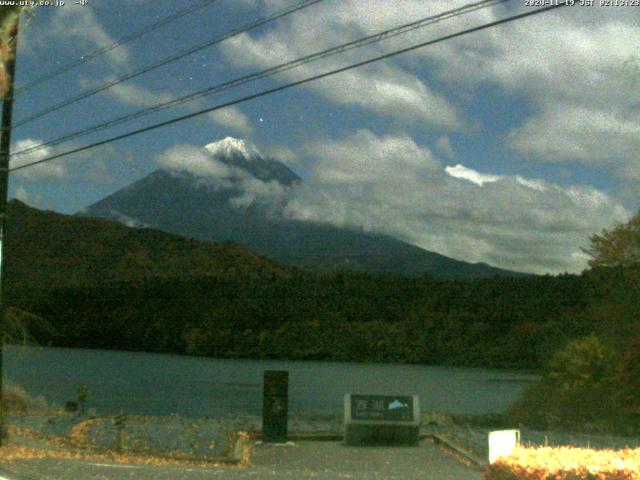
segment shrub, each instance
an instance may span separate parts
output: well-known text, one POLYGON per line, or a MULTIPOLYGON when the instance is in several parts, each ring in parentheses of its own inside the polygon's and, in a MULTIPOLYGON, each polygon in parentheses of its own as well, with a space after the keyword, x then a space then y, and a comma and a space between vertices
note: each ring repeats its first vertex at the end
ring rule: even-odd
POLYGON ((620 375, 620 359, 610 347, 593 334, 569 342, 565 347, 554 354, 548 363, 541 381, 524 390, 520 398, 511 410, 511 416, 516 421, 537 428, 567 428, 578 431, 609 431, 613 430, 618 418, 622 413, 616 384, 620 375))

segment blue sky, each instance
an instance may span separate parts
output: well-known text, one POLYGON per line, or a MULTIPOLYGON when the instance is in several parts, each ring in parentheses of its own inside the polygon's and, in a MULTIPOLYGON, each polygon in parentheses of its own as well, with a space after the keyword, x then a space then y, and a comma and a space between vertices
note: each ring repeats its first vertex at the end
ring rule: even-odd
MULTIPOLYGON (((11 179, 11 194, 37 207, 73 213, 151 172, 170 154, 179 156, 188 170, 188 158, 179 154, 231 135, 254 143, 265 154, 280 159, 303 177, 306 185, 289 194, 287 215, 388 233, 428 249, 469 261, 484 261, 501 267, 541 273, 578 272, 587 265, 579 247, 586 247, 588 235, 626 219, 639 208, 640 154, 640 7, 569 7, 461 38, 311 84, 263 98, 35 168, 18 171, 11 179)), ((12 135, 15 150, 307 54, 465 4, 455 1, 326 0, 316 5, 115 87, 16 129, 12 135)), ((211 5, 16 97, 15 122, 96 85, 128 73, 297 2, 289 0, 219 0, 211 5)), ((87 6, 37 7, 21 33, 16 85, 22 85, 195 2, 140 0, 90 0, 87 6)), ((273 86, 529 9, 519 0, 428 26, 416 32, 214 96, 13 160, 24 162, 273 86)))

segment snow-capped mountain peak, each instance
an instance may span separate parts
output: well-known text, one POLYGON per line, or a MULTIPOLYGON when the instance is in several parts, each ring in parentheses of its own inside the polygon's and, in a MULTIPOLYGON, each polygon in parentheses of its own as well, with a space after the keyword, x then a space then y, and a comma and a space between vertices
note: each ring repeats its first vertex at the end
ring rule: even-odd
POLYGON ((234 137, 227 137, 222 140, 210 143, 204 147, 208 152, 214 156, 219 156, 227 158, 235 154, 239 154, 248 160, 263 158, 262 154, 254 144, 245 140, 233 138, 234 137))

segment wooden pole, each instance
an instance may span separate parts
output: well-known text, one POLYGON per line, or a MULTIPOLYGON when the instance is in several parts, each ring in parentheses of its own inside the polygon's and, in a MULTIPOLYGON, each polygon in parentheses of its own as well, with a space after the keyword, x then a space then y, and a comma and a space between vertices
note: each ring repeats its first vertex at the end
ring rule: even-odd
POLYGON ((7 90, 2 101, 2 116, 0 128, 0 445, 4 444, 7 435, 5 421, 5 408, 3 390, 3 358, 5 331, 5 304, 2 293, 4 263, 3 258, 4 252, 3 247, 5 235, 9 172, 9 167, 13 102, 14 84, 18 34, 18 25, 19 19, 17 15, 10 25, 4 52, 6 56, 4 67, 7 84, 7 90))

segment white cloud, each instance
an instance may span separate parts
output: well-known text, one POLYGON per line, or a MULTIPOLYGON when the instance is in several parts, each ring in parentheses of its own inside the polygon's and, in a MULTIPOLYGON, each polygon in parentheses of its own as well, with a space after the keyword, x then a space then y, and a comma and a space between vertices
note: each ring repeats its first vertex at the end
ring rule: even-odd
MULTIPOLYGON (((406 19, 424 15, 433 9, 431 5, 416 1, 391 3, 379 0, 373 0, 368 2, 324 2, 289 17, 264 34, 253 36, 243 34, 224 44, 222 48, 228 59, 240 66, 265 68, 349 41, 382 26, 397 25, 396 20, 404 14, 406 19)), ((429 124, 447 128, 459 128, 465 123, 460 111, 448 101, 446 97, 408 70, 393 62, 381 62, 312 83, 307 87, 337 104, 357 106, 365 110, 408 121, 425 121, 429 124)), ((299 67, 282 75, 290 79, 298 79, 367 58, 382 51, 379 46, 372 46, 365 49, 342 53, 336 57, 299 67)), ((277 9, 282 2, 268 2, 271 11, 277 9)))
MULTIPOLYGON (((22 178, 30 180, 53 179, 60 179, 67 176, 67 171, 63 163, 56 161, 51 161, 14 171, 12 174, 22 178)), ((12 156, 10 162, 10 167, 14 168, 42 160, 52 155, 53 151, 50 147, 46 147, 26 154, 12 156)), ((23 150, 29 149, 42 143, 40 140, 26 138, 17 141, 11 150, 17 153, 23 150)))
MULTIPOLYGON (((494 28, 420 51, 414 56, 429 64, 440 80, 447 82, 453 91, 477 93, 482 85, 496 85, 509 95, 516 96, 530 104, 533 112, 519 125, 515 125, 507 135, 507 144, 516 152, 532 160, 550 162, 576 160, 591 165, 612 167, 612 172, 622 177, 630 163, 640 165, 640 158, 635 154, 640 148, 640 89, 631 87, 640 79, 636 65, 640 43, 640 11, 594 7, 561 9, 530 19, 512 23, 507 27, 494 28)), ((501 17, 500 7, 491 11, 501 17)))
MULTIPOLYGON (((464 118, 452 101, 469 104, 489 88, 499 88, 513 105, 515 113, 519 104, 533 112, 506 133, 506 144, 517 153, 536 161, 556 161, 575 160, 607 168, 623 179, 631 165, 636 172, 640 170, 640 129, 640 74, 638 50, 640 43, 640 8, 595 8, 563 8, 424 48, 373 66, 345 73, 307 87, 338 104, 359 106, 366 110, 385 114, 392 122, 401 119, 449 129, 476 122, 464 118), (420 76, 420 72, 428 72, 429 77, 420 76), (446 85, 446 89, 438 89, 435 85, 446 85)), ((463 1, 425 1, 420 0, 349 2, 335 0, 323 2, 291 16, 260 35, 238 37, 223 48, 230 60, 254 67, 271 65, 388 28, 461 6, 463 1)), ((305 67, 287 75, 294 78, 385 51, 413 44, 524 11, 525 6, 499 5, 438 23, 366 49, 342 55, 340 62, 331 60, 305 67)), ((270 11, 284 6, 281 0, 262 0, 270 11)), ((477 119, 491 129, 486 118, 490 112, 477 119)))
POLYGON ((224 187, 229 186, 228 180, 232 177, 233 173, 229 166, 209 155, 205 149, 189 145, 178 145, 171 148, 156 157, 156 161, 164 168, 175 171, 185 171, 199 177, 204 177, 220 181, 224 187))
POLYGON ((486 183, 493 183, 503 178, 502 176, 494 175, 487 175, 466 167, 460 164, 458 164, 453 167, 449 166, 445 167, 445 171, 452 177, 467 180, 479 186, 482 186, 486 183))
POLYGON ((543 192, 548 189, 546 182, 538 179, 527 179, 520 176, 516 176, 515 179, 518 183, 529 188, 543 192))
MULTIPOLYGON (((134 106, 145 107, 154 106, 161 103, 169 102, 175 99, 173 95, 167 92, 159 91, 155 91, 148 88, 143 88, 129 82, 124 83, 120 83, 109 88, 104 92, 125 104, 134 106)), ((112 81, 116 78, 112 77, 105 80, 104 83, 112 81)))
MULTIPOLYGON (((123 82, 112 86, 103 92, 124 104, 139 107, 152 107, 171 102, 179 98, 168 91, 161 91, 139 86, 130 82, 123 82)), ((247 116, 238 108, 232 106, 209 113, 206 117, 217 124, 229 128, 246 136, 250 135, 253 129, 251 122, 247 116)), ((114 80, 117 77, 109 77, 100 82, 92 82, 86 79, 80 80, 80 85, 84 88, 94 87, 114 80)), ((204 105, 198 101, 192 101, 177 106, 188 111, 195 111, 204 105)))
POLYGON ((444 169, 429 150, 405 136, 377 136, 367 131, 361 131, 341 140, 312 144, 307 151, 317 159, 311 175, 304 184, 296 188, 286 210, 288 217, 333 223, 342 226, 358 227, 390 234, 430 250, 463 260, 475 262, 481 261, 505 268, 542 273, 548 272, 579 271, 586 267, 585 258, 572 255, 588 242, 588 236, 628 217, 629 213, 625 208, 603 193, 586 186, 567 187, 516 176, 501 176, 478 172, 462 166, 444 169))
POLYGON ((255 203, 266 204, 272 205, 277 203, 285 197, 288 189, 278 182, 273 180, 271 181, 263 181, 254 177, 249 174, 245 175, 241 174, 237 177, 239 181, 234 186, 239 190, 239 194, 230 199, 230 203, 236 207, 241 208, 246 208, 255 203))
MULTIPOLYGON (((290 189, 276 181, 264 181, 254 176, 246 169, 236 166, 226 164, 204 148, 187 145, 179 145, 171 148, 164 152, 156 158, 157 163, 166 169, 179 175, 182 172, 187 172, 197 177, 198 186, 220 190, 227 190, 231 191, 230 204, 238 208, 245 208, 253 204, 259 204, 273 209, 279 207, 290 189)), ((255 157, 253 161, 261 161, 259 157, 255 157)))
MULTIPOLYGON (((131 153, 112 144, 96 149, 86 150, 69 156, 56 159, 15 171, 12 175, 33 181, 50 181, 65 180, 65 182, 73 180, 79 181, 96 186, 115 186, 130 182, 132 177, 138 177, 143 173, 136 169, 141 162, 132 160, 131 153)), ((56 154, 76 149, 82 145, 75 142, 67 142, 52 148, 47 146, 24 155, 15 155, 21 151, 40 145, 42 141, 33 139, 20 139, 12 148, 15 156, 11 160, 11 167, 15 167, 30 164, 56 154)))
MULTIPOLYGON (((92 49, 105 47, 113 44, 116 40, 104 28, 95 16, 93 9, 82 6, 70 4, 66 5, 62 8, 54 8, 54 16, 52 21, 50 34, 54 36, 58 39, 62 38, 69 39, 82 49, 92 49)), ((129 52, 126 46, 119 46, 106 53, 108 59, 115 65, 122 65, 127 63, 129 59, 129 52)))
POLYGON ((281 144, 271 144, 263 147, 264 153, 268 158, 272 158, 281 162, 289 166, 295 166, 300 164, 300 158, 298 154, 291 148, 285 145, 281 144))
POLYGON ((130 216, 126 215, 121 212, 117 210, 110 210, 110 215, 114 218, 119 222, 129 227, 134 228, 149 228, 150 225, 130 216))
POLYGON ((426 149, 419 146, 408 136, 385 136, 379 137, 367 130, 360 130, 349 138, 333 142, 329 141, 317 142, 311 144, 306 147, 307 152, 321 161, 320 168, 315 167, 315 174, 318 180, 334 184, 369 184, 373 187, 380 182, 384 182, 387 176, 392 175, 397 178, 401 176, 408 182, 419 182, 422 176, 441 167, 439 161, 426 149))
POLYGON ((232 129, 246 136, 252 132, 253 128, 250 120, 243 112, 236 107, 226 107, 226 108, 212 112, 208 114, 209 118, 221 125, 232 129))
MULTIPOLYGON (((578 159, 586 163, 598 165, 615 162, 618 168, 627 168, 625 159, 633 160, 640 149, 640 119, 624 118, 614 112, 596 108, 592 110, 582 107, 575 107, 559 104, 545 108, 538 114, 527 120, 523 126, 512 131, 508 137, 509 145, 518 152, 548 161, 561 161, 569 159, 578 159)), ((640 160, 632 162, 640 167, 640 160)))

